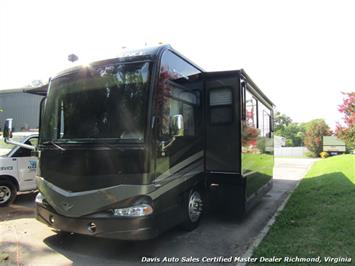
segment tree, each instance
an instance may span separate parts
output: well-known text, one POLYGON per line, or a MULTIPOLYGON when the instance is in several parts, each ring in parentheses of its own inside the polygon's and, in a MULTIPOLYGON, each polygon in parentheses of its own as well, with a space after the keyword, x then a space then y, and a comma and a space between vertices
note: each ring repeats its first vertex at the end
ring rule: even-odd
POLYGON ((296 123, 290 123, 290 124, 276 131, 275 130, 275 135, 281 136, 285 138, 286 138, 286 146, 290 147, 301 146, 303 145, 304 135, 305 130, 304 129, 300 124, 296 123))
POLYGON ((322 144, 323 136, 328 136, 332 133, 329 127, 323 119, 314 119, 316 120, 312 120, 309 122, 304 124, 306 130, 305 132, 304 143, 308 150, 314 154, 315 156, 319 157, 322 150, 322 144))
POLYGON ((43 85, 44 85, 43 81, 39 80, 34 80, 32 81, 30 86, 33 87, 39 87, 43 85))
POLYGON ((301 146, 303 145, 304 133, 304 129, 300 124, 292 122, 292 119, 286 115, 279 112, 278 111, 275 115, 275 121, 274 119, 275 127, 275 135, 280 136, 286 138, 286 146, 292 147, 295 146, 301 146))
POLYGON ((343 95, 347 96, 343 99, 343 103, 339 106, 338 110, 343 114, 343 119, 344 125, 337 123, 336 129, 336 133, 337 137, 341 139, 345 142, 348 149, 355 149, 355 92, 351 92, 349 93, 343 93, 343 95))
POLYGON ((276 112, 274 120, 275 130, 275 132, 282 129, 286 127, 290 124, 292 123, 292 119, 286 115, 284 114, 279 113, 281 112, 276 112))

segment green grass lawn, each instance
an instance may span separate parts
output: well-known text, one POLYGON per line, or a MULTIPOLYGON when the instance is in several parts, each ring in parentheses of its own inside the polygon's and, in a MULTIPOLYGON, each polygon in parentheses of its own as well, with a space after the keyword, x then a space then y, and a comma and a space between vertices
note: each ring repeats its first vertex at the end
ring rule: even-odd
POLYGON ((242 153, 242 164, 243 174, 248 174, 248 178, 246 192, 246 196, 248 197, 271 179, 273 174, 274 159, 273 155, 267 154, 262 154, 242 153))
MULTIPOLYGON (((292 257, 315 257, 319 256, 324 257, 352 257, 352 261, 351 265, 355 265, 355 155, 342 155, 320 160, 316 162, 290 198, 285 208, 276 219, 276 221, 260 245, 253 254, 253 257, 283 257, 287 256, 292 257)), ((281 263, 277 265, 285 265, 281 263)), ((324 259, 322 264, 325 264, 324 259)))
POLYGON ((243 171, 247 172, 250 171, 254 171, 258 172, 272 176, 273 167, 273 163, 274 159, 273 155, 267 154, 258 154, 246 153, 242 153, 242 165, 243 171))
POLYGON ((304 155, 302 156, 276 156, 273 158, 277 159, 275 158, 280 159, 306 159, 311 157, 308 157, 304 155))

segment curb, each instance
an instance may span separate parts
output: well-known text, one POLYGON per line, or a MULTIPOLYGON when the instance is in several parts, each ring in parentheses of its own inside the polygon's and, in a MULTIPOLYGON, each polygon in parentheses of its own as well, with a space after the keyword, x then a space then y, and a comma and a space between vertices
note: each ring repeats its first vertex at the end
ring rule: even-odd
MULTIPOLYGON (((316 160, 314 160, 307 168, 304 173, 302 178, 298 180, 294 188, 293 188, 289 191, 287 196, 283 203, 279 206, 273 215, 264 227, 256 237, 245 253, 239 257, 248 258, 252 257, 254 251, 260 244, 270 229, 271 227, 275 222, 276 218, 284 208, 286 205, 289 199, 295 190, 313 165, 316 160)), ((236 264, 236 266, 244 266, 248 264, 245 262, 241 262, 236 264)))

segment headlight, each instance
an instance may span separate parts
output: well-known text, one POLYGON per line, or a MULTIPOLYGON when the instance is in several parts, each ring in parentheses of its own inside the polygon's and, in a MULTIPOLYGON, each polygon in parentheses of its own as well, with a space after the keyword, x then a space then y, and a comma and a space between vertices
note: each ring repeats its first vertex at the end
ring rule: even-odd
POLYGON ((126 208, 114 209, 112 211, 114 216, 129 217, 138 217, 145 216, 149 215, 153 213, 153 208, 148 204, 141 204, 139 205, 126 208))
POLYGON ((42 194, 39 192, 36 197, 35 199, 35 203, 39 204, 43 204, 43 199, 44 199, 42 194))

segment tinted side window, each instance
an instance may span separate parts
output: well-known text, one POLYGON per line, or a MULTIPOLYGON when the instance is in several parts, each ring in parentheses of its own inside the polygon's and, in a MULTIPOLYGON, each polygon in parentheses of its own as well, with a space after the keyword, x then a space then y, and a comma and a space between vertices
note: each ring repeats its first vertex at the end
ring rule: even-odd
POLYGON ((162 139, 166 139, 170 138, 169 126, 174 115, 182 115, 184 122, 184 137, 189 136, 195 137, 198 120, 197 110, 200 105, 200 95, 198 91, 194 90, 195 81, 198 80, 201 71, 178 56, 170 51, 165 51, 162 57, 161 62, 158 88, 156 94, 156 104, 155 109, 157 120, 157 126, 159 130, 159 137, 162 139))
POLYGON ((268 108, 260 102, 259 103, 259 125, 260 133, 262 137, 268 137, 270 134, 271 116, 271 113, 269 108, 268 108))
POLYGON ((209 93, 209 102, 210 122, 212 124, 222 124, 231 123, 233 119, 232 92, 232 88, 226 87, 228 88, 221 88, 211 89, 209 93))
POLYGON ((196 79, 201 72, 201 71, 196 68, 181 58, 170 51, 165 51, 162 57, 160 71, 163 76, 163 78, 168 78, 171 80, 175 80, 175 81, 180 79, 191 80, 196 79))
POLYGON ((162 110, 161 121, 160 133, 159 134, 161 139, 167 139, 171 137, 170 132, 170 126, 172 118, 176 115, 182 115, 184 120, 184 136, 196 136, 196 131, 195 111, 197 103, 197 98, 195 94, 187 92, 181 92, 181 90, 173 87, 172 89, 173 93, 173 97, 165 95, 163 98, 164 102, 162 110), (181 97, 178 97, 179 91, 180 91, 182 95, 189 95, 190 100, 188 101, 181 99, 181 97))
POLYGON ((257 101, 253 95, 247 90, 246 89, 245 100, 245 108, 246 120, 246 124, 248 127, 252 127, 257 128, 258 124, 257 123, 257 101))

